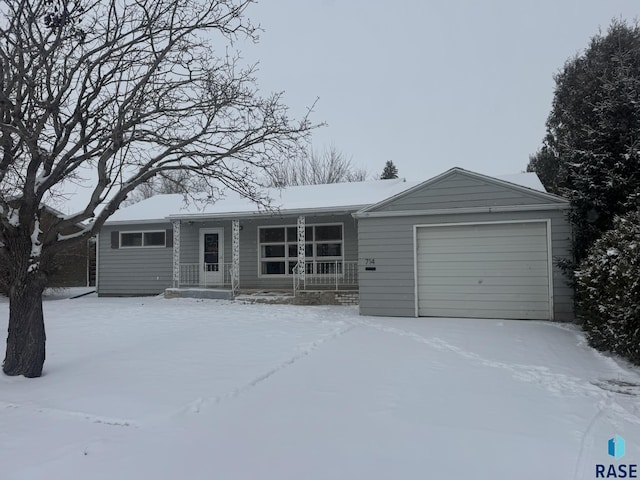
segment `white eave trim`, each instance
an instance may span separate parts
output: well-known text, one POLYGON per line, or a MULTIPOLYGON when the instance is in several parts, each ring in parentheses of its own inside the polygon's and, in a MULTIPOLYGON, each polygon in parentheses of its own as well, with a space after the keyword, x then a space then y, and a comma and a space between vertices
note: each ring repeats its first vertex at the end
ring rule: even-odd
POLYGON ((185 220, 204 219, 229 219, 253 217, 256 218, 275 217, 305 215, 338 214, 351 214, 369 205, 367 204, 363 205, 357 205, 333 207, 297 209, 275 210, 267 210, 260 212, 233 212, 211 213, 179 214, 172 214, 166 217, 164 221, 181 219, 185 220))
POLYGON ((480 207, 451 208, 443 209, 408 210, 398 211, 366 212, 361 211, 353 214, 354 218, 398 217, 436 215, 461 214, 493 213, 498 212, 544 211, 553 210, 563 210, 569 208, 569 202, 564 203, 543 204, 498 206, 480 207))
POLYGON ((105 222, 104 226, 126 225, 139 224, 166 224, 171 222, 166 218, 168 217, 163 217, 156 219, 152 219, 134 220, 136 219, 128 220, 121 220, 109 221, 105 222))
POLYGON ((315 215, 332 214, 351 215, 368 205, 355 205, 351 206, 317 208, 278 210, 267 210, 260 212, 233 212, 211 213, 179 214, 173 214, 163 217, 155 219, 127 220, 117 220, 105 222, 105 226, 109 226, 139 224, 163 224, 170 223, 177 220, 206 220, 210 219, 229 220, 240 218, 254 218, 258 219, 272 217, 294 216, 305 215, 311 216, 315 215))

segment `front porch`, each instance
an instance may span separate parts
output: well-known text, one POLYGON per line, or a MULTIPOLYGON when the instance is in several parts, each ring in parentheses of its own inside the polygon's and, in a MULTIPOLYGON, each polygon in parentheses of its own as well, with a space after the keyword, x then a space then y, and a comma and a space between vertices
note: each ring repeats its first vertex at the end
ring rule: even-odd
MULTIPOLYGON (((291 290, 294 295, 301 290, 358 290, 358 261, 328 261, 326 262, 305 262, 304 274, 296 265, 290 281, 291 290)), ((174 283, 174 288, 225 288, 231 290, 235 296, 241 288, 239 280, 239 269, 235 271, 233 263, 216 264, 180 263, 178 281, 174 283), (219 278, 213 277, 208 273, 221 271, 219 278)))
POLYGON ((195 220, 180 219, 172 220, 173 232, 173 263, 172 288, 209 289, 215 288, 230 291, 234 297, 241 291, 288 291, 294 296, 304 291, 328 290, 341 291, 358 291, 357 233, 355 222, 350 215, 333 215, 329 217, 272 217, 224 219, 218 218, 195 220))

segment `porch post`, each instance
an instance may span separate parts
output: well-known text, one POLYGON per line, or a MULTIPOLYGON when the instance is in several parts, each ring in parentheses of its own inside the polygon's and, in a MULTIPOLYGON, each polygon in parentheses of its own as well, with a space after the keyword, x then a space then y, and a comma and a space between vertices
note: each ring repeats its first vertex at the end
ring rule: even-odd
POLYGON ((232 291, 234 295, 235 295, 239 287, 239 260, 240 251, 239 246, 240 242, 239 235, 240 230, 239 219, 233 219, 232 222, 232 260, 231 275, 232 291))
POLYGON ((306 239, 305 216, 302 215, 297 218, 297 229, 298 251, 297 250, 298 258, 298 272, 299 279, 303 282, 305 281, 306 269, 306 247, 305 243, 306 239))
POLYGON ((175 220, 172 222, 173 230, 173 245, 172 249, 173 257, 173 284, 174 288, 178 288, 180 285, 180 240, 181 236, 180 231, 181 224, 180 220, 175 220))

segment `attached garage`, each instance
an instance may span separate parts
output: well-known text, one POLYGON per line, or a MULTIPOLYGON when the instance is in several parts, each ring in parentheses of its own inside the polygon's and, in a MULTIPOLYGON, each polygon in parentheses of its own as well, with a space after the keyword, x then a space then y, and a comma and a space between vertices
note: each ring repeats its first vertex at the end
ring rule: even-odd
POLYGON ((524 174, 505 180, 455 168, 398 195, 355 213, 358 223, 360 313, 367 315, 553 320, 569 321, 574 319, 572 291, 557 264, 558 259, 570 257, 571 229, 566 217, 569 204, 565 199, 545 192, 535 174, 524 174))
POLYGON ((529 319, 549 319, 552 314, 552 280, 550 276, 550 256, 548 250, 548 222, 542 221, 523 222, 433 225, 416 226, 416 292, 418 316, 496 318, 529 319))

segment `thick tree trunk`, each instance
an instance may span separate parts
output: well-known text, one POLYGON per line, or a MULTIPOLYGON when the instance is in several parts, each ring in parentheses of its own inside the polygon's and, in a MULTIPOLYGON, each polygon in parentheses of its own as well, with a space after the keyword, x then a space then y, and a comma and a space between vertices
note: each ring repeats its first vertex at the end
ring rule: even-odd
POLYGON ((10 289, 10 311, 6 354, 3 366, 4 373, 11 376, 20 375, 31 378, 41 376, 45 357, 45 345, 46 339, 43 316, 42 297, 44 286, 36 274, 27 274, 25 279, 20 282, 15 282, 10 289))

